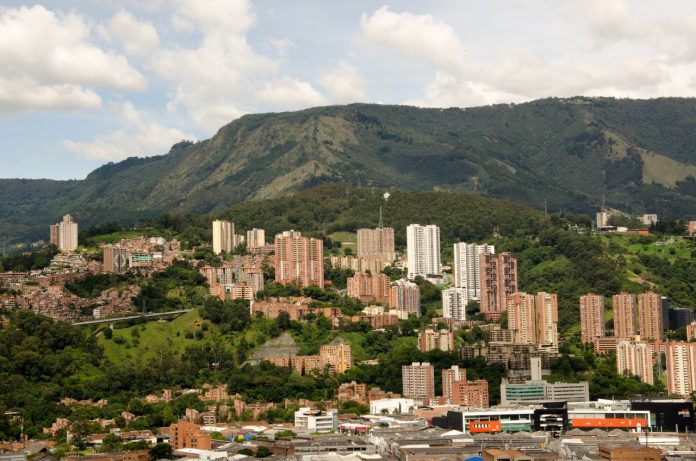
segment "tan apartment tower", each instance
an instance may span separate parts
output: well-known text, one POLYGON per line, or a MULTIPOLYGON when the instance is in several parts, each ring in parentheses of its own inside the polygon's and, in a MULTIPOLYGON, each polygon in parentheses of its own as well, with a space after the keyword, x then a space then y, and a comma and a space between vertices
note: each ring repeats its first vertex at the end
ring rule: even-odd
POLYGON ((291 230, 276 235, 274 244, 276 265, 275 270, 275 281, 284 284, 298 283, 302 287, 314 285, 324 288, 323 247, 323 241, 319 239, 304 237, 298 232, 291 230))
POLYGON ((666 360, 668 384, 668 394, 686 397, 690 396, 696 389, 696 343, 692 342, 666 342, 666 360))
POLYGON ((419 332, 418 337, 418 347, 421 352, 427 352, 433 350, 449 351, 454 350, 454 336, 451 331, 444 329, 438 330, 430 329, 426 329, 419 332))
POLYGON ((622 340, 617 343, 616 351, 617 355, 617 373, 622 374, 627 371, 632 375, 638 375, 642 382, 652 385, 654 384, 653 371, 652 351, 647 343, 638 341, 634 341, 622 340))
POLYGON ((480 254, 480 275, 481 279, 480 290, 480 303, 481 313, 488 318, 493 319, 499 319, 503 312, 507 311, 508 298, 518 290, 517 267, 517 259, 510 253, 502 253, 498 254, 480 254))
POLYGON ((639 332, 642 339, 650 341, 662 341, 663 335, 662 296, 653 292, 647 292, 637 295, 639 332))
POLYGON ((420 363, 415 361, 410 365, 402 366, 403 397, 419 400, 431 399, 435 397, 434 367, 430 363, 426 362, 420 363))
POLYGON ((260 229, 254 228, 247 231, 246 236, 246 245, 248 250, 253 251, 265 246, 265 229, 260 229))
POLYGON ((228 221, 216 220, 212 222, 212 239, 213 253, 220 255, 223 251, 227 253, 232 253, 234 246, 234 237, 235 233, 234 224, 228 221))
POLYGON ((537 319, 535 305, 535 296, 521 292, 514 292, 508 299, 508 328, 512 333, 513 342, 519 344, 535 344, 537 341, 536 323, 537 319))
POLYGON ((557 294, 553 293, 539 292, 536 296, 536 301, 535 305, 536 313, 536 343, 543 347, 556 351, 558 350, 558 305, 557 294))
POLYGON ((50 226, 50 243, 56 245, 60 251, 67 252, 72 252, 76 250, 78 246, 78 224, 75 222, 70 214, 63 215, 62 221, 50 226))
POLYGON ((580 297, 581 340, 585 343, 593 343, 596 338, 600 338, 605 336, 604 305, 604 296, 593 294, 588 294, 580 297))
POLYGON ((347 290, 348 296, 359 299, 364 303, 374 303, 387 304, 388 302, 390 287, 390 277, 384 274, 373 274, 357 273, 347 279, 347 290))
POLYGON ((635 295, 628 293, 620 293, 612 297, 612 303, 614 314, 614 336, 620 339, 630 339, 636 334, 635 327, 635 295))
POLYGON ((378 258, 390 262, 394 261, 395 257, 394 228, 379 228, 373 229, 365 228, 358 229, 357 234, 357 257, 374 258, 378 258))

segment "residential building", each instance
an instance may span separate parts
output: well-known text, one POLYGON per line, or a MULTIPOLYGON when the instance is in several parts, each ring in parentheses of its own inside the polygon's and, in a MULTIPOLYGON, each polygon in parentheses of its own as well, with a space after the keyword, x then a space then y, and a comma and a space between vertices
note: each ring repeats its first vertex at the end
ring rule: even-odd
POLYGON ((491 319, 499 319, 503 312, 507 311, 508 297, 518 291, 517 266, 517 259, 510 253, 501 253, 499 254, 481 254, 479 258, 480 262, 481 285, 480 286, 480 299, 481 313, 491 319))
POLYGON ((420 291, 417 284, 404 279, 400 279, 392 283, 390 289, 388 303, 389 309, 395 309, 400 318, 406 318, 410 315, 414 315, 420 317, 421 313, 420 304, 420 291))
POLYGON ((323 241, 319 239, 303 237, 300 232, 291 230, 275 235, 275 281, 284 284, 290 284, 297 283, 302 287, 314 285, 324 288, 323 247, 323 241))
POLYGON ((103 271, 109 273, 118 273, 126 271, 128 268, 128 250, 118 245, 105 245, 103 248, 103 271))
POLYGON ((234 246, 234 237, 235 233, 234 224, 228 221, 218 220, 214 220, 212 223, 212 240, 213 252, 216 254, 221 254, 221 252, 232 253, 234 246))
POLYGON ((454 244, 454 287, 466 289, 468 298, 477 300, 480 299, 481 276, 480 254, 495 254, 495 247, 491 245, 460 242, 454 244))
POLYGON ((533 403, 553 401, 578 402, 585 402, 589 401, 589 385, 587 381, 575 383, 566 383, 562 382, 554 383, 550 383, 545 380, 528 380, 523 383, 510 383, 507 379, 503 379, 500 386, 501 404, 505 405, 511 403, 533 403))
POLYGON ((391 261, 395 260, 394 228, 389 228, 379 227, 374 229, 364 228, 358 229, 357 234, 357 257, 375 257, 387 261, 391 261))
POLYGON ((658 222, 658 218, 657 214, 643 214, 641 218, 641 223, 646 226, 650 226, 655 224, 658 222))
POLYGON ((296 428, 305 429, 310 432, 326 433, 336 431, 338 428, 338 413, 336 409, 326 411, 314 410, 308 407, 303 407, 295 412, 295 422, 294 424, 296 428))
POLYGON ((543 347, 558 351, 558 307, 557 294, 553 293, 539 292, 536 296, 535 308, 536 310, 536 343, 543 347))
POLYGON ((252 251, 256 250, 260 248, 265 247, 265 229, 260 229, 254 228, 247 231, 246 236, 246 242, 247 250, 252 251))
POLYGON ((455 365, 448 369, 442 370, 442 381, 443 397, 449 404, 485 408, 489 408, 488 384, 486 380, 467 381, 466 370, 462 369, 455 365))
POLYGON ((347 278, 347 290, 348 296, 357 298, 363 303, 373 303, 388 304, 389 293, 390 289, 390 277, 384 274, 375 274, 357 273, 352 276, 347 278))
POLYGON ((449 351, 454 350, 454 336, 451 331, 443 329, 440 330, 426 329, 418 333, 418 347, 421 352, 427 352, 433 350, 449 351))
POLYGON ((466 309, 469 300, 468 296, 468 292, 466 288, 460 288, 452 287, 442 291, 443 307, 443 317, 462 321, 466 321, 466 309))
POLYGON ((202 431, 198 425, 184 420, 179 420, 178 422, 170 425, 170 444, 173 449, 191 448, 203 450, 210 450, 212 446, 210 435, 202 431))
POLYGON ((78 243, 78 224, 75 222, 70 214, 66 214, 59 223, 50 226, 50 243, 56 245, 60 251, 67 252, 71 252, 77 249, 78 243))
POLYGON ((653 369, 652 351, 647 343, 639 341, 634 341, 622 340, 617 343, 616 352, 617 373, 622 374, 627 371, 629 374, 639 376, 642 381, 648 384, 654 384, 653 369))
POLYGON ((692 341, 696 339, 696 322, 691 322, 690 324, 685 327, 686 331, 687 342, 688 341, 692 341))
POLYGON ((435 395, 434 367, 430 363, 426 362, 421 363, 414 362, 410 365, 406 365, 402 366, 403 393, 404 398, 412 398, 418 400, 433 399, 435 395))
POLYGON ((466 369, 461 369, 456 365, 454 365, 449 368, 442 370, 442 392, 443 396, 447 401, 452 402, 453 398, 453 383, 459 381, 466 381, 466 369))
POLYGON ((534 295, 521 292, 517 292, 508 297, 508 328, 512 333, 513 342, 519 344, 537 344, 537 337, 535 299, 534 295))
POLYGON ((663 315, 662 296, 653 292, 642 293, 637 296, 639 329, 639 333, 642 339, 650 341, 661 341, 663 338, 663 315))
POLYGON ((331 373, 341 374, 352 368, 352 355, 351 346, 344 341, 340 336, 328 344, 321 346, 319 356, 321 360, 322 368, 328 366, 331 373))
POLYGON ((430 225, 422 226, 418 224, 412 224, 407 227, 407 246, 408 278, 413 279, 419 275, 425 278, 434 277, 439 277, 441 273, 440 246, 440 228, 435 225, 430 225))
POLYGON ((612 297, 612 303, 614 314, 614 336, 623 339, 630 339, 636 334, 635 327, 635 295, 628 293, 620 293, 612 297))
POLYGON ((596 214, 596 225, 597 229, 601 229, 607 227, 610 215, 609 212, 605 211, 601 211, 597 213, 596 214))
POLYGON ((593 343, 595 352, 599 355, 603 355, 611 352, 616 350, 616 346, 619 339, 615 336, 607 336, 603 337, 598 337, 594 339, 593 343))
POLYGON ((668 384, 668 394, 689 397, 696 389, 696 343, 690 342, 665 342, 666 350, 666 361, 668 384))
POLYGON ((693 220, 688 222, 688 234, 692 236, 696 234, 696 221, 693 220))
POLYGON ((694 310, 690 308, 682 308, 673 306, 669 306, 665 297, 662 297, 663 321, 663 330, 677 330, 685 327, 694 321, 694 310))
POLYGON ((364 404, 368 404, 367 393, 367 388, 366 384, 360 384, 355 381, 351 381, 350 383, 344 383, 340 385, 337 391, 337 398, 339 402, 354 401, 364 404))
POLYGON ((581 332, 581 338, 583 343, 592 343, 594 339, 604 337, 605 333, 604 306, 604 296, 593 294, 588 294, 580 297, 580 310, 581 332))
POLYGON ((229 398, 228 393, 228 387, 226 384, 215 386, 208 384, 203 384, 201 391, 201 396, 203 401, 225 402, 229 398))

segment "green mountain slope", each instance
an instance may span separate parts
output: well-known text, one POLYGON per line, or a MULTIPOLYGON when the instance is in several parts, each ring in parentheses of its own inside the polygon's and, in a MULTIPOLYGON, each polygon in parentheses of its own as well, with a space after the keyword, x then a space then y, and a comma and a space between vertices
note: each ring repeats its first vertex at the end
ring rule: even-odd
POLYGON ((608 98, 544 99, 520 105, 503 105, 466 109, 422 109, 402 106, 356 105, 323 107, 288 113, 247 115, 223 127, 211 139, 196 143, 177 143, 167 155, 143 159, 133 158, 98 168, 83 181, 0 180, 0 240, 46 238, 46 226, 65 212, 72 212, 85 226, 113 220, 128 222, 164 212, 208 212, 244 201, 278 197, 322 183, 341 181, 356 185, 421 190, 438 189, 473 192, 489 196, 508 198, 540 209, 546 200, 550 210, 587 211, 597 208, 604 194, 609 205, 632 212, 650 211, 673 217, 693 214, 696 207, 696 99, 619 100, 608 98))

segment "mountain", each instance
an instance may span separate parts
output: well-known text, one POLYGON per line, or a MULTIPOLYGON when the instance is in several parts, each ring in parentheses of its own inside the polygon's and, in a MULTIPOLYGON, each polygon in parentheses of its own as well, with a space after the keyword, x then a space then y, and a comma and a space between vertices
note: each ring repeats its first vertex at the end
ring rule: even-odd
POLYGON ((696 207, 696 100, 680 98, 641 100, 578 97, 570 99, 545 99, 523 104, 460 109, 435 109, 361 104, 323 107, 288 113, 247 115, 221 128, 211 139, 196 143, 180 142, 167 155, 145 158, 133 158, 102 166, 80 181, 0 179, 0 241, 47 238, 47 226, 65 212, 73 213, 84 226, 111 221, 130 222, 167 212, 211 212, 245 201, 279 197, 323 183, 338 182, 382 188, 467 191, 494 197, 508 198, 540 209, 546 203, 550 211, 592 212, 605 200, 607 205, 632 213, 653 212, 670 217, 692 216, 696 207))

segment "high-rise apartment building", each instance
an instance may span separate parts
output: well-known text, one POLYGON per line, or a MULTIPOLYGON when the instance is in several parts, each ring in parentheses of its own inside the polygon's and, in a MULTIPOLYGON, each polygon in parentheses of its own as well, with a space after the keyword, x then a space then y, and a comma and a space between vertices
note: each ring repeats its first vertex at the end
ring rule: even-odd
POLYGON ((213 251, 215 254, 219 254, 223 252, 232 253, 234 246, 234 237, 235 233, 234 224, 228 221, 216 220, 212 222, 212 241, 213 251))
POLYGON ((442 370, 442 381, 443 397, 447 400, 449 404, 475 407, 480 408, 488 408, 489 404, 488 388, 488 384, 486 380, 467 381, 466 370, 462 369, 455 365, 448 369, 442 370))
POLYGON ((480 299, 481 274, 480 254, 495 254, 495 248, 493 245, 469 243, 460 242, 454 244, 454 287, 459 288, 463 288, 467 290, 467 294, 470 299, 480 299))
POLYGON ((434 368, 430 363, 426 362, 420 363, 415 361, 410 365, 402 366, 403 397, 419 400, 431 399, 435 397, 435 391, 434 368))
POLYGON ((696 389, 696 343, 690 342, 666 342, 666 360, 668 384, 668 394, 686 397, 690 396, 696 389))
POLYGON ((449 351, 454 350, 454 335, 451 331, 444 329, 438 330, 430 329, 426 329, 419 332, 418 337, 418 347, 421 352, 427 352, 433 350, 449 351))
POLYGON ((330 372, 340 374, 344 373, 352 367, 352 353, 351 346, 345 342, 342 338, 338 337, 330 343, 320 347, 320 357, 321 363, 325 366, 329 365, 330 372))
POLYGON ((609 212, 605 211, 601 211, 597 213, 596 214, 596 227, 599 229, 603 228, 608 226, 608 223, 610 215, 609 212))
POLYGON ((647 343, 638 341, 633 341, 623 340, 618 342, 616 347, 617 359, 617 373, 622 374, 626 371, 632 375, 638 375, 642 381, 650 385, 654 385, 653 370, 652 351, 647 343))
POLYGON ((373 303, 388 304, 390 288, 390 277, 384 274, 373 274, 357 273, 347 279, 347 290, 348 296, 360 299, 364 303, 373 303))
POLYGON ((630 339, 636 334, 635 325, 635 295, 628 293, 620 293, 612 297, 612 305, 614 313, 614 336, 621 339, 630 339))
POLYGON ((407 227, 408 278, 412 279, 419 275, 425 278, 439 276, 441 272, 440 247, 440 228, 435 225, 430 225, 422 226, 418 224, 412 224, 407 227))
POLYGON ((103 271, 109 273, 119 273, 127 270, 129 258, 127 249, 123 248, 119 245, 105 245, 103 248, 103 271))
POLYGON ((260 248, 265 246, 265 229, 260 229, 254 228, 247 231, 246 236, 246 245, 248 250, 252 251, 260 248))
POLYGON ((380 227, 375 229, 363 228, 357 230, 357 257, 363 257, 378 258, 387 261, 393 261, 395 257, 394 229, 380 227))
POLYGON ((442 291, 443 307, 443 317, 450 318, 461 321, 466 321, 466 307, 469 301, 466 288, 454 288, 449 288, 442 291))
POLYGON ((662 298, 659 294, 652 292, 646 292, 637 295, 638 313, 638 327, 641 338, 645 340, 660 341, 663 339, 663 313, 662 298))
POLYGON ((460 369, 456 364, 450 367, 452 368, 442 370, 442 386, 443 396, 448 402, 452 402, 453 396, 453 383, 459 381, 466 381, 466 369, 460 369))
POLYGON ((312 285, 316 285, 323 288, 324 284, 323 250, 323 241, 319 239, 304 237, 298 232, 291 230, 275 235, 275 281, 284 284, 299 283, 300 286, 305 287, 312 285))
POLYGON ((71 252, 77 249, 78 243, 78 224, 75 222, 70 214, 63 215, 62 221, 50 226, 50 243, 57 246, 60 251, 67 252, 71 252))
POLYGON ((553 293, 539 292, 536 296, 535 308, 536 310, 536 343, 543 347, 558 351, 558 305, 557 294, 553 293))
POLYGON ((392 283, 390 288, 388 304, 390 309, 394 309, 398 311, 400 318, 406 318, 410 315, 414 315, 420 317, 421 313, 420 302, 420 291, 417 284, 404 279, 400 279, 392 283))
POLYGON ((508 299, 508 329, 512 331, 513 342, 520 344, 537 344, 537 337, 535 299, 534 295, 521 292, 515 292, 508 299))
POLYGON ((499 319, 503 312, 507 311, 508 297, 518 291, 517 266, 517 260, 511 253, 489 254, 480 254, 480 272, 481 276, 480 297, 480 303, 481 313, 488 318, 493 319, 499 319))
POLYGON ((593 294, 588 294, 580 297, 581 340, 585 343, 590 343, 594 342, 595 338, 600 338, 605 336, 604 305, 604 296, 593 294))

